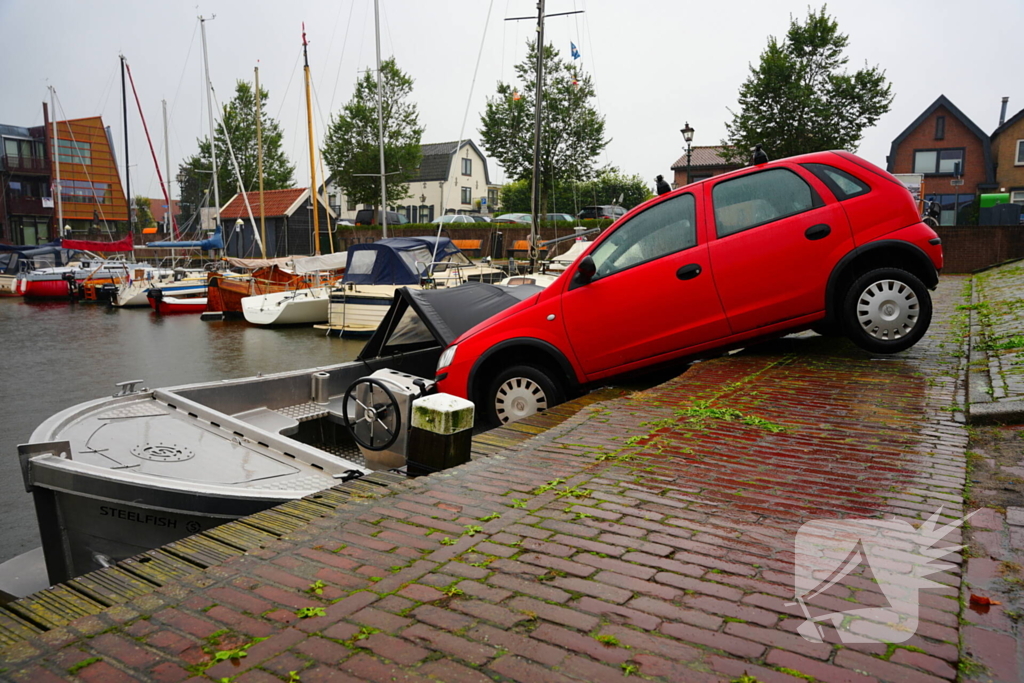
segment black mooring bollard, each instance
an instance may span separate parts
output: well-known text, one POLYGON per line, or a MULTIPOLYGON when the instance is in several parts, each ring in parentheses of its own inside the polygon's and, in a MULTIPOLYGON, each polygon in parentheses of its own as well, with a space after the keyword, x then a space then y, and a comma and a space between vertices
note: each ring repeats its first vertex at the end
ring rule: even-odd
POLYGON ((413 401, 406 460, 408 476, 422 476, 469 462, 472 442, 472 431, 474 420, 474 404, 467 400, 447 394, 434 394, 413 401))

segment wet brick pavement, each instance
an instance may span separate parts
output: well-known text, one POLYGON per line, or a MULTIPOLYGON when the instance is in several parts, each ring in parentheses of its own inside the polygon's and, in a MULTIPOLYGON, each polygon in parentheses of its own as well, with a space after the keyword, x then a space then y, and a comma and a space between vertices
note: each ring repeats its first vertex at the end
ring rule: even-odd
MULTIPOLYGON (((461 682, 514 681, 729 681, 746 673, 760 681, 939 681, 955 679, 959 655, 960 559, 949 572, 933 576, 943 586, 922 592, 918 633, 904 643, 839 644, 836 632, 826 629, 826 643, 810 643, 795 632, 804 619, 793 599, 793 534, 808 519, 893 516, 919 523, 941 505, 948 520, 961 514, 967 434, 958 406, 962 404, 963 278, 946 277, 939 288, 932 330, 919 345, 895 358, 871 357, 842 341, 810 336, 780 340, 748 352, 698 364, 677 379, 630 397, 596 403, 546 432, 459 468, 394 487, 389 494, 350 504, 252 552, 1 651, 0 665, 10 680, 157 681, 203 680, 272 681, 350 681, 461 682)), ((821 608, 840 610, 883 604, 877 584, 860 577, 821 598, 821 608)))

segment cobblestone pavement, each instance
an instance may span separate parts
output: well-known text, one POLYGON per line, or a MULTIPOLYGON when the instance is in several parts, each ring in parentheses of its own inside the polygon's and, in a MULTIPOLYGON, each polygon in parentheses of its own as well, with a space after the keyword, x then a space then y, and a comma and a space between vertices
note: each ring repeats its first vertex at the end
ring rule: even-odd
POLYGON ((968 456, 968 507, 975 512, 965 537, 969 544, 965 572, 964 601, 970 607, 962 612, 962 680, 1022 683, 1024 676, 1024 571, 1024 392, 1024 265, 1015 263, 986 271, 973 277, 973 294, 970 306, 970 409, 973 421, 990 425, 971 428, 968 456), (986 600, 996 601, 994 605, 979 604, 986 600))
POLYGON ((970 305, 972 346, 970 368, 973 381, 970 399, 972 404, 996 403, 978 414, 1004 415, 1002 420, 997 419, 987 421, 1007 421, 1006 414, 1010 414, 1009 421, 1019 421, 1024 415, 1024 263, 1016 262, 980 273, 973 277, 973 297, 970 305))
MULTIPOLYGON (((808 519, 893 516, 919 524, 941 505, 947 520, 961 516, 967 434, 960 412, 963 333, 963 278, 946 277, 937 292, 933 329, 919 345, 895 358, 871 357, 843 341, 811 336, 781 340, 745 353, 701 363, 674 380, 632 396, 593 404, 556 428, 461 467, 394 487, 389 494, 347 505, 249 553, 0 652, 4 675, 15 681, 82 680, 394 681, 417 682, 728 681, 747 675, 762 681, 939 681, 955 679, 959 659, 960 559, 952 553, 953 569, 931 577, 942 585, 923 591, 917 633, 898 646, 879 642, 840 645, 836 631, 825 628, 825 642, 813 643, 796 634, 804 613, 793 603, 794 533, 808 519)), ((816 606, 832 612, 885 604, 877 583, 859 575, 818 597, 816 606)))

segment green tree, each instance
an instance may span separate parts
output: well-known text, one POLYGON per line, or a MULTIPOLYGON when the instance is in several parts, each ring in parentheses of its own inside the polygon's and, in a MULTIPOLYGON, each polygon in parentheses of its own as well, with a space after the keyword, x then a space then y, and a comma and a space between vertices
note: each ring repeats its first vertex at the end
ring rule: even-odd
POLYGON ((842 54, 848 43, 848 36, 839 32, 838 25, 823 6, 819 12, 809 11, 805 24, 792 19, 786 37, 781 41, 771 36, 757 68, 750 66, 751 73, 738 92, 740 109, 726 125, 728 138, 723 141, 731 161, 749 164, 750 152, 756 144, 760 144, 771 159, 818 151, 837 149, 856 151, 864 130, 872 126, 889 110, 893 97, 884 71, 877 67, 865 67, 851 74, 844 68, 849 59, 842 54))
MULTIPOLYGON (((626 175, 613 166, 598 171, 596 178, 580 183, 558 183, 550 195, 551 211, 575 214, 585 206, 619 204, 625 208, 630 209, 652 197, 651 191, 640 175, 626 175)), ((508 183, 500 190, 501 212, 531 212, 531 184, 529 180, 519 180, 508 183)))
MULTIPOLYGON (((254 88, 249 82, 238 80, 234 98, 222 107, 221 118, 215 128, 215 141, 218 166, 217 180, 222 206, 238 191, 238 184, 228 150, 228 137, 237 162, 243 185, 248 192, 258 188, 258 156, 254 88)), ((268 91, 261 87, 261 117, 263 152, 264 190, 292 188, 295 168, 288 160, 282 148, 282 133, 279 123, 267 114, 268 91)), ((206 203, 213 206, 211 177, 212 163, 209 137, 198 141, 199 152, 181 162, 180 171, 187 177, 182 189, 183 218, 190 216, 206 203), (209 199, 204 199, 207 190, 211 193, 209 199)))
MULTIPOLYGON (((368 69, 362 78, 357 81, 353 97, 330 122, 322 151, 324 160, 335 182, 344 189, 349 202, 379 206, 381 196, 380 179, 371 174, 380 174, 380 131, 377 114, 377 83, 375 74, 368 69)), ((408 183, 415 175, 421 160, 421 137, 424 129, 419 124, 417 106, 408 100, 412 92, 413 79, 399 69, 392 57, 381 64, 383 138, 388 202, 392 205, 408 196, 408 183)))
MULTIPOLYGON (((541 180, 541 208, 547 212, 549 195, 558 184, 585 181, 593 178, 595 160, 608 143, 604 136, 606 124, 591 102, 595 95, 591 77, 582 73, 574 64, 559 59, 559 52, 549 43, 544 48, 544 76, 541 121, 541 151, 539 165, 541 180)), ((534 150, 536 70, 536 41, 529 41, 527 58, 515 67, 519 84, 499 82, 495 96, 488 99, 479 132, 483 146, 512 179, 532 181, 534 150)))
POLYGON ((141 195, 136 195, 133 202, 134 206, 134 218, 135 226, 140 229, 154 226, 156 224, 151 209, 151 203, 150 199, 141 195))

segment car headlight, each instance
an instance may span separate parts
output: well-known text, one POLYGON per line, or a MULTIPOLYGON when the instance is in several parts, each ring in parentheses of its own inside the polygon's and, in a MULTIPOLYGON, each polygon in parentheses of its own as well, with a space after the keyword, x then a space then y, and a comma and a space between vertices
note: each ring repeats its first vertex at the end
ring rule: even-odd
POLYGON ((437 371, 449 366, 453 362, 457 348, 457 345, 452 345, 443 352, 438 362, 437 371))

